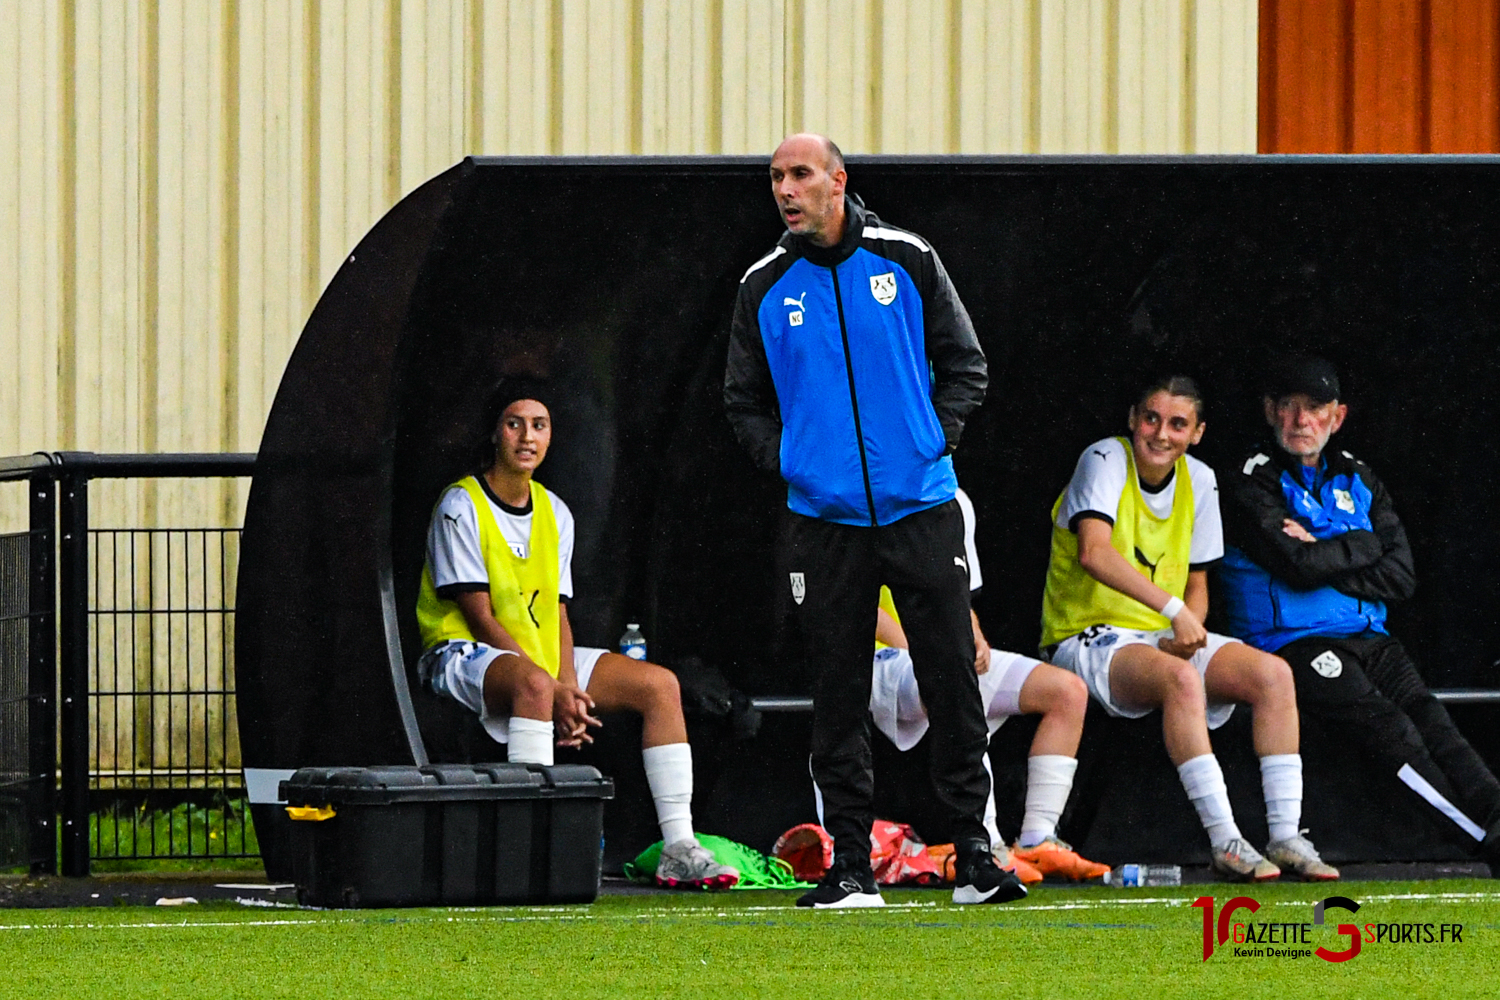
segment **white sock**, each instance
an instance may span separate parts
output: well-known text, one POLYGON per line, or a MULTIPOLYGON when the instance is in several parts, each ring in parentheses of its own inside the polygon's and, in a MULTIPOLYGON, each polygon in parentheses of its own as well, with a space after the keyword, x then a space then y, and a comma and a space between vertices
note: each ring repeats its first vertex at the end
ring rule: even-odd
POLYGON ((1178 767, 1179 778, 1200 819, 1215 850, 1232 840, 1241 838, 1241 834, 1234 821, 1221 768, 1214 754, 1208 753, 1190 759, 1178 767))
POLYGON ((1077 758, 1061 755, 1045 754, 1031 756, 1028 760, 1028 777, 1024 815, 1019 840, 1020 847, 1032 847, 1055 835, 1058 821, 1067 801, 1077 767, 1077 758))
POLYGON ((1269 755, 1259 758, 1270 840, 1274 842, 1298 836, 1303 793, 1303 772, 1300 754, 1269 755))
POLYGON ((554 728, 552 722, 512 716, 509 721, 508 761, 516 763, 534 763, 551 766, 554 762, 554 728))
POLYGON ((694 838, 691 814, 693 779, 692 759, 690 745, 684 742, 643 748, 642 757, 649 787, 655 803, 664 844, 668 845, 694 838))

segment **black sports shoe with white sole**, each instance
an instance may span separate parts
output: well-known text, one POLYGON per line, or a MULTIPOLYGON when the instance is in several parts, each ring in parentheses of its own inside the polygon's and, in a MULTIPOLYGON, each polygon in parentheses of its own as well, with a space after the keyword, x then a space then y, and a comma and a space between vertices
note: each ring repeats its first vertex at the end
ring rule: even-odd
POLYGON ((967 853, 958 863, 952 901, 956 904, 1004 903, 1027 897, 1027 890, 1016 875, 997 866, 991 853, 987 851, 967 853))
POLYGON ((884 901, 880 894, 867 860, 862 866, 857 862, 849 862, 836 858, 833 865, 814 889, 806 893, 797 900, 796 906, 819 908, 855 908, 884 907, 884 901))

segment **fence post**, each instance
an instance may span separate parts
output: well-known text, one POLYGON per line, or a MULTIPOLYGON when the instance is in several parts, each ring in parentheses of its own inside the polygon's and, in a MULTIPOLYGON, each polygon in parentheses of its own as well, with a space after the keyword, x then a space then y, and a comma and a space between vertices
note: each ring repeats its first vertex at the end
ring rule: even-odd
POLYGON ((28 726, 31 754, 30 773, 35 786, 31 805, 30 856, 32 874, 56 874, 58 870, 56 823, 57 812, 56 779, 56 620, 55 533, 56 509, 54 485, 50 471, 29 479, 30 513, 30 594, 28 650, 29 666, 28 688, 30 699, 28 726))
POLYGON ((66 876, 88 876, 90 864, 89 809, 89 624, 88 479, 86 473, 64 472, 60 479, 59 611, 58 615, 61 683, 61 809, 62 825, 61 836, 62 874, 66 876))

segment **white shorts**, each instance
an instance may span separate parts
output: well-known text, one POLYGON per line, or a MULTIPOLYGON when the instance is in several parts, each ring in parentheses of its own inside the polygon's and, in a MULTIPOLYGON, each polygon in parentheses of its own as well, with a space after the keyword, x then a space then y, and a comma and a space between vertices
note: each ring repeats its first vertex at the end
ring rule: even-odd
MULTIPOLYGON (((498 656, 515 654, 477 642, 454 640, 434 647, 423 654, 418 663, 418 678, 436 694, 451 698, 478 715, 487 733, 497 742, 508 743, 508 716, 492 716, 485 709, 483 695, 483 680, 488 667, 498 656)), ((586 691, 596 662, 609 650, 575 646, 573 659, 579 687, 586 691)))
MULTIPOLYGON (((928 715, 921 701, 910 655, 907 650, 888 647, 877 650, 874 656, 870 708, 875 727, 902 751, 909 750, 921 740, 929 728, 928 715)), ((1018 701, 1020 690, 1030 673, 1041 661, 1018 654, 992 649, 989 669, 978 677, 989 732, 992 736, 1006 718, 1020 713, 1018 701)))
MULTIPOLYGON (((1086 684, 1092 695, 1112 717, 1142 718, 1154 709, 1122 707, 1112 697, 1109 680, 1109 668, 1114 654, 1126 646, 1140 644, 1156 647, 1160 638, 1173 636, 1173 629, 1145 632, 1108 625, 1096 625, 1059 643, 1051 662, 1077 674, 1086 684)), ((1210 632, 1205 646, 1189 659, 1202 678, 1211 659, 1225 646, 1240 640, 1210 632)), ((1207 702, 1206 707, 1207 728, 1216 729, 1228 721, 1235 707, 1235 702, 1207 702)))

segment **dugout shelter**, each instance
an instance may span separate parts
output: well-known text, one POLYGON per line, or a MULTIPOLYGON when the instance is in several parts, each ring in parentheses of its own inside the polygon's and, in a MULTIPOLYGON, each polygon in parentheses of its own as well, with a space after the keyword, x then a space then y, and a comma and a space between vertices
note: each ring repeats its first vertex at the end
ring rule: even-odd
MULTIPOLYGON (((571 505, 578 523, 571 619, 580 644, 612 646, 627 620, 643 622, 653 660, 673 665, 696 656, 749 696, 806 696, 812 665, 802 662, 772 558, 784 487, 757 472, 733 439, 719 403, 729 320, 738 278, 780 235, 761 158, 500 159, 472 157, 434 178, 394 207, 352 251, 315 308, 287 367, 265 430, 242 538, 236 631, 238 709, 243 756, 270 866, 275 866, 274 777, 299 766, 493 759, 498 752, 464 711, 417 690, 414 606, 428 515, 442 487, 466 472, 486 390, 503 374, 545 375, 562 388, 551 452, 538 477, 571 505)), ((1500 350, 1500 159, 1489 157, 849 158, 850 188, 884 219, 932 240, 970 311, 991 364, 991 388, 955 459, 977 510, 985 587, 975 607, 995 646, 1035 649, 1051 506, 1086 443, 1123 429, 1132 390, 1146 374, 1169 368, 1199 377, 1208 397, 1208 432, 1196 455, 1220 468, 1261 433, 1255 373, 1278 352, 1315 349, 1339 365, 1353 414, 1336 442, 1369 460, 1391 489, 1418 558, 1419 594, 1390 618, 1435 688, 1499 688, 1500 620, 1493 612, 1500 535, 1482 529, 1500 513, 1500 350)), ((1207 849, 1160 744, 1159 720, 1111 721, 1094 711, 1086 728, 1080 773, 1061 831, 1088 857, 1195 862, 1207 849)), ((812 815, 805 764, 809 715, 769 714, 754 737, 707 716, 689 717, 698 765, 697 826, 766 849, 779 831, 812 815)), ((1308 821, 1329 861, 1464 857, 1470 848, 1456 831, 1403 804, 1329 733, 1304 732, 1308 821)), ((591 759, 621 784, 606 827, 608 864, 630 856, 655 835, 629 725, 607 727, 591 759)), ((1264 838, 1247 712, 1213 736, 1247 835, 1264 838)), ((901 760, 877 739, 877 793, 884 813, 929 813, 921 749, 901 760)), ((1005 725, 993 746, 1002 819, 1019 819, 1028 723, 1005 725)), ((1497 765, 1497 707, 1481 703, 1451 710, 1492 766, 1497 765)))

